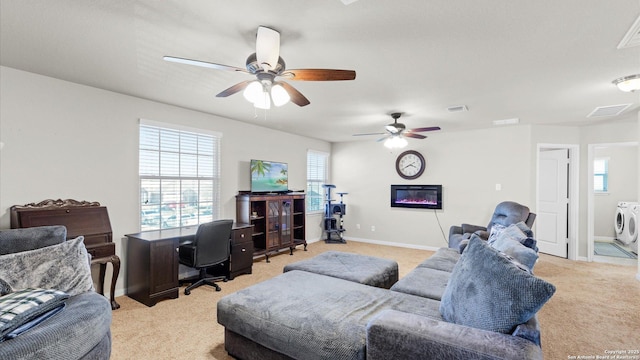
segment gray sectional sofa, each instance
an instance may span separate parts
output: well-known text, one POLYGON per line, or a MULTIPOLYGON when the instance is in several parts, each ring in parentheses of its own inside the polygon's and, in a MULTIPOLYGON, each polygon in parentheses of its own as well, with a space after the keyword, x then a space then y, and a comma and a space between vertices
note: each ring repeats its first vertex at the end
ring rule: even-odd
POLYGON ((85 359, 109 359, 111 352, 111 307, 108 299, 94 291, 90 268, 90 259, 84 246, 82 237, 66 241, 67 233, 65 226, 45 226, 32 228, 5 230, 0 230, 0 296, 0 353, 0 359, 24 360, 31 359, 57 359, 62 360, 85 359), (15 297, 16 294, 33 294, 32 289, 46 289, 46 295, 35 301, 31 301, 33 307, 25 307, 21 313, 12 318, 5 313, 8 298, 15 297), (28 325, 28 331, 19 333, 20 326, 28 325))
POLYGON ((534 276, 531 271, 514 259, 495 249, 487 241, 472 237, 461 256, 456 249, 444 248, 440 249, 388 289, 381 288, 307 271, 293 270, 225 297, 218 302, 218 322, 225 327, 225 347, 229 354, 239 359, 507 359, 543 359, 536 313, 556 290, 554 286, 534 276))

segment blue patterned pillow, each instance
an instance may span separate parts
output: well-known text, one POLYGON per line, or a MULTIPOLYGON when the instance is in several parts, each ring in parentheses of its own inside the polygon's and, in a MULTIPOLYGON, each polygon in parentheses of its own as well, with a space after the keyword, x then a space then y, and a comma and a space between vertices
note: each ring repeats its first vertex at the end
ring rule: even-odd
POLYGON ((70 296, 62 291, 47 289, 23 289, 4 296, 0 297, 0 341, 4 340, 6 335, 18 328, 43 315, 64 305, 64 301, 70 296))
POLYGON ((517 325, 524 323, 533 317, 536 313, 551 297, 555 291, 555 286, 523 270, 485 242, 478 238, 472 238, 457 264, 454 268, 448 284, 443 294, 440 306, 440 312, 446 321, 476 328, 503 333, 511 333, 517 325))

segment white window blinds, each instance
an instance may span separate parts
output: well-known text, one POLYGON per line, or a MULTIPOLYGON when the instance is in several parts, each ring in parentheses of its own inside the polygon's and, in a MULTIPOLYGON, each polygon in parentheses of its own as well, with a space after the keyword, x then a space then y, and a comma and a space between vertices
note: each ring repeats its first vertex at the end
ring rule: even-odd
POLYGON ((322 185, 327 183, 328 177, 328 168, 329 154, 327 153, 310 150, 307 153, 307 191, 306 198, 307 204, 306 208, 307 212, 314 212, 323 211, 324 193, 324 189, 322 185))
POLYGON ((140 223, 141 231, 195 225, 219 218, 219 201, 220 197, 219 184, 219 152, 220 134, 141 120, 140 127, 139 152, 140 201, 140 223))

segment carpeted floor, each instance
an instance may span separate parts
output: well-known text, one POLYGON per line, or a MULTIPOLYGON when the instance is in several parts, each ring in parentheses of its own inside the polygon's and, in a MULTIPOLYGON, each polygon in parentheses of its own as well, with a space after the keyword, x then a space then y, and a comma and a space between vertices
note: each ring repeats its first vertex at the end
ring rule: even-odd
MULTIPOLYGON (((307 253, 298 248, 291 257, 287 252, 271 257, 271 263, 266 263, 262 258, 254 262, 253 274, 240 276, 232 281, 220 284, 222 291, 216 293, 212 287, 203 287, 196 289, 187 297, 181 291, 179 299, 162 301, 153 307, 148 307, 125 296, 118 297, 121 308, 113 312, 112 334, 113 342, 111 359, 232 359, 225 353, 223 329, 216 321, 216 301, 225 295, 280 274, 287 263, 311 257, 328 250, 338 250, 393 259, 399 262, 400 277, 404 276, 433 252, 427 251, 377 245, 350 241, 346 244, 328 244, 317 242, 309 245, 307 253)), ((572 356, 606 356, 606 351, 625 350, 640 350, 640 302, 640 281, 635 280, 636 267, 597 263, 575 262, 543 254, 535 268, 536 274, 557 286, 557 292, 539 313, 542 330, 542 341, 545 360, 566 359, 572 356)))

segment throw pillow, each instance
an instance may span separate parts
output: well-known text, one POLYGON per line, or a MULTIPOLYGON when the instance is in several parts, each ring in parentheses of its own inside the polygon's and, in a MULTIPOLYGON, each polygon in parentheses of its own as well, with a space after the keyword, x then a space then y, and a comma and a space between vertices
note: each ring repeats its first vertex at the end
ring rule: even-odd
POLYGON ((555 287, 544 280, 536 277, 530 273, 522 270, 485 242, 477 238, 472 238, 457 264, 454 268, 448 284, 443 294, 440 306, 440 313, 446 321, 476 328, 503 333, 511 333, 517 325, 524 323, 533 317, 536 313, 551 297, 555 291, 555 287))
POLYGON ((30 288, 57 289, 63 291, 71 296, 94 289, 90 266, 86 249, 83 242, 85 237, 80 237, 55 245, 33 250, 8 254, 0 256, 0 278, 4 280, 15 290, 30 288))
POLYGON ((64 306, 64 301, 70 296, 59 290, 43 289, 24 289, 7 295, 0 297, 0 341, 4 340, 6 336, 18 328, 61 306, 64 306))
POLYGON ((538 255, 536 251, 525 246, 512 238, 505 236, 499 236, 491 245, 492 247, 505 254, 515 259, 520 263, 526 266, 530 270, 532 270, 538 258, 538 255))
POLYGON ((505 228, 505 226, 498 224, 494 224, 491 228, 489 235, 487 239, 488 243, 490 244, 494 242, 495 240, 505 228))

